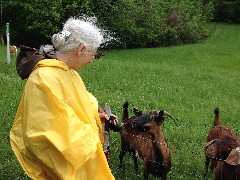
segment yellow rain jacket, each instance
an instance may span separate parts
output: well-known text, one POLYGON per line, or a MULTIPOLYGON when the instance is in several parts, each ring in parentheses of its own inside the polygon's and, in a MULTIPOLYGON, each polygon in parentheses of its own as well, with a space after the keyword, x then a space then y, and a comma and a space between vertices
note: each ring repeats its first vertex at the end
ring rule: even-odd
POLYGON ((98 102, 87 90, 82 80, 76 71, 70 69, 61 61, 50 59, 45 59, 38 62, 28 79, 26 83, 20 103, 10 134, 10 142, 13 150, 16 156, 21 165, 30 178, 40 180, 56 180, 60 179, 69 180, 106 180, 110 180, 114 178, 110 170, 105 156, 103 151, 102 144, 103 139, 101 125, 98 112, 98 102))

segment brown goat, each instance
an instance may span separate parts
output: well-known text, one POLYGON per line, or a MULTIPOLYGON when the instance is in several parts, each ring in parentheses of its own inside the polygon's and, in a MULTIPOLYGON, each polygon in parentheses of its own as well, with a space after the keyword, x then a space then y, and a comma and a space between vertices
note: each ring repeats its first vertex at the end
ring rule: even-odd
POLYGON ((105 56, 106 55, 102 52, 95 52, 93 56, 95 59, 99 59, 101 56, 105 56))
POLYGON ((13 54, 16 58, 17 54, 17 47, 13 45, 10 45, 10 54, 13 54))
MULTIPOLYGON (((206 153, 209 146, 209 142, 216 140, 223 136, 232 136, 233 138, 237 138, 237 137, 233 131, 229 128, 226 126, 220 124, 219 108, 217 106, 214 110, 215 117, 214 118, 214 126, 209 132, 207 138, 207 143, 205 143, 205 148, 204 146, 205 153, 206 153)), ((210 157, 206 154, 205 155, 206 160, 205 163, 206 170, 205 174, 207 179, 208 174, 208 170, 209 164, 211 164, 210 167, 212 171, 217 165, 217 161, 214 159, 210 157)))
POLYGON ((211 141, 206 144, 207 148, 206 154, 208 157, 216 159, 215 174, 215 180, 240 180, 240 139, 232 136, 226 135, 228 136, 222 136, 219 138, 211 141))
POLYGON ((138 167, 136 154, 136 152, 143 161, 144 165, 144 180, 148 179, 150 173, 151 174, 156 177, 161 177, 162 179, 166 179, 167 175, 171 168, 171 161, 170 150, 166 139, 160 126, 164 121, 164 116, 166 115, 170 117, 175 120, 173 116, 169 113, 165 111, 161 110, 160 112, 156 111, 152 111, 146 114, 142 114, 142 112, 135 109, 135 116, 128 118, 128 101, 123 106, 123 124, 120 128, 121 140, 121 150, 119 155, 120 163, 120 168, 122 168, 122 161, 125 154, 127 152, 131 153, 133 156, 135 171, 138 171, 138 167))

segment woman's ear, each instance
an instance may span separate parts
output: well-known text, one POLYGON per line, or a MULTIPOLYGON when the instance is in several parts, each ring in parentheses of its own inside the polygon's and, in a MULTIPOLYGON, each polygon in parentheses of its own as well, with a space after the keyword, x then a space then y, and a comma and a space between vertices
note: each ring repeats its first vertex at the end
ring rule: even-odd
POLYGON ((82 44, 81 44, 77 50, 78 55, 81 55, 83 51, 87 50, 86 49, 86 46, 82 44))

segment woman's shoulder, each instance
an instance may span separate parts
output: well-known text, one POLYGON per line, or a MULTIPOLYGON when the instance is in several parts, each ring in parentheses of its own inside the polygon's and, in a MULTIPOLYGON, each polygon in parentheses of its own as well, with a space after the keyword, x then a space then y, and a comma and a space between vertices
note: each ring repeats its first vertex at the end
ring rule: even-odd
POLYGON ((50 82, 57 81, 55 80, 60 80, 64 81, 64 76, 68 76, 66 75, 69 70, 69 68, 62 62, 58 60, 50 59, 45 59, 43 60, 42 60, 38 63, 36 65, 30 75, 28 79, 28 81, 34 81, 35 83, 39 81, 50 82))

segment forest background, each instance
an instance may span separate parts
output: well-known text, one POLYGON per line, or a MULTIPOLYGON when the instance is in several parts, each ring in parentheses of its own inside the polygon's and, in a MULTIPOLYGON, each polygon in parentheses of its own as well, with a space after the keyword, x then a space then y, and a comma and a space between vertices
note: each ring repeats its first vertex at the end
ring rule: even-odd
POLYGON ((104 48, 132 48, 155 47, 159 47, 193 43, 201 41, 207 38, 212 31, 206 24, 211 21, 220 21, 234 23, 240 23, 240 0, 149 0, 102 0, 98 1, 92 0, 59 0, 55 1, 43 0, 11 0, 1 1, 1 26, 0 39, 2 43, 6 42, 6 23, 10 23, 11 38, 10 43, 18 46, 25 45, 37 48, 41 45, 50 43, 52 35, 60 31, 64 22, 71 16, 77 16, 85 14, 89 16, 94 16, 98 18, 100 27, 109 31, 114 40, 107 44, 104 44, 104 48))

